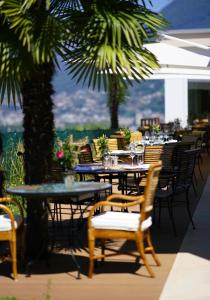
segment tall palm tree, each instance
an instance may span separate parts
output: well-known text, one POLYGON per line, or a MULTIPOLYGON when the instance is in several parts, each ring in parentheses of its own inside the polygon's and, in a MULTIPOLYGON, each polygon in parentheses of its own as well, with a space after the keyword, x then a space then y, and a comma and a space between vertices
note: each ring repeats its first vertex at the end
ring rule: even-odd
POLYGON ((108 100, 107 104, 110 113, 111 129, 115 129, 119 128, 119 124, 118 113, 120 105, 120 104, 125 103, 126 99, 126 95, 128 94, 127 87, 126 85, 119 80, 118 81, 118 77, 116 74, 112 74, 112 79, 109 84, 108 93, 108 100))
MULTIPOLYGON (((135 79, 142 78, 151 73, 153 68, 158 66, 156 59, 149 51, 143 48, 143 40, 152 38, 164 23, 162 17, 146 8, 144 0, 139 5, 138 1, 118 0, 38 0, 1 0, 0 5, 0 95, 2 102, 6 94, 9 104, 12 100, 15 105, 18 100, 23 107, 24 147, 25 182, 29 184, 40 183, 45 180, 51 166, 54 132, 54 127, 52 110, 53 104, 52 100, 53 88, 51 83, 55 64, 57 64, 57 54, 62 57, 70 74, 78 81, 88 81, 88 85, 99 89, 103 86, 106 90, 112 74, 117 74, 120 81, 126 78, 131 84, 130 75, 135 79)), ((35 203, 28 201, 27 213, 29 230, 33 240, 30 237, 32 256, 38 251, 40 239, 39 232, 46 234, 45 230, 40 230, 41 227, 46 226, 46 213, 42 201, 35 203)))

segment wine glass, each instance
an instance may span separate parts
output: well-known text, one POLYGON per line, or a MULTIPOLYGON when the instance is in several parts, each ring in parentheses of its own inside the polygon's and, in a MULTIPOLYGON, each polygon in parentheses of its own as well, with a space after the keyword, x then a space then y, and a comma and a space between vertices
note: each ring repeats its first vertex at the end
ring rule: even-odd
POLYGON ((108 151, 105 151, 103 157, 104 161, 104 165, 105 169, 108 169, 110 160, 110 155, 108 151))
POLYGON ((133 160, 136 154, 134 149, 131 149, 130 152, 129 156, 131 157, 132 161, 132 168, 133 166, 133 160))

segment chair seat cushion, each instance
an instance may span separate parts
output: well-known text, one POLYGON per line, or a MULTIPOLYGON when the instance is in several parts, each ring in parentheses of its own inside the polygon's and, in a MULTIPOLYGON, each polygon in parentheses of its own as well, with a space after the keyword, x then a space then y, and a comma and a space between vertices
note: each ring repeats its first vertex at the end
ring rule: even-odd
MULTIPOLYGON (((10 231, 12 229, 11 222, 11 221, 8 215, 7 214, 4 214, 0 215, 0 232, 3 231, 10 231)), ((15 223, 15 229, 17 229, 20 225, 22 221, 22 217, 19 215, 14 215, 15 223)))
MULTIPOLYGON (((129 231, 137 231, 139 227, 140 218, 140 214, 138 213, 117 212, 113 211, 107 211, 109 212, 102 213, 92 218, 92 224, 93 228, 98 229, 122 230, 129 231)), ((142 232, 149 228, 152 224, 152 219, 153 218, 149 217, 147 219, 143 221, 141 228, 142 232)))

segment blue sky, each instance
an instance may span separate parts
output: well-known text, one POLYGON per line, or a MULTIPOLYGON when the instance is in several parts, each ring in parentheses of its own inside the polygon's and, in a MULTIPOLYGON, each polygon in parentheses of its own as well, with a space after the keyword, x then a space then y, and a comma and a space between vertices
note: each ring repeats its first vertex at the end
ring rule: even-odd
POLYGON ((153 5, 153 8, 155 11, 159 11, 165 6, 169 3, 173 1, 171 0, 154 0, 152 1, 153 5))

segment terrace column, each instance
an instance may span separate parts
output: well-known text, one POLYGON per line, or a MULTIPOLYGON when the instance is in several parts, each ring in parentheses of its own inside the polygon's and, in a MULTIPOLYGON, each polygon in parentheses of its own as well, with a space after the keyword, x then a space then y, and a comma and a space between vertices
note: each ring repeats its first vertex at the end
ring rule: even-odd
POLYGON ((174 119, 179 118, 181 122, 181 126, 185 127, 187 125, 188 113, 188 80, 184 78, 172 78, 168 79, 165 79, 165 122, 175 121, 174 120, 174 119))

